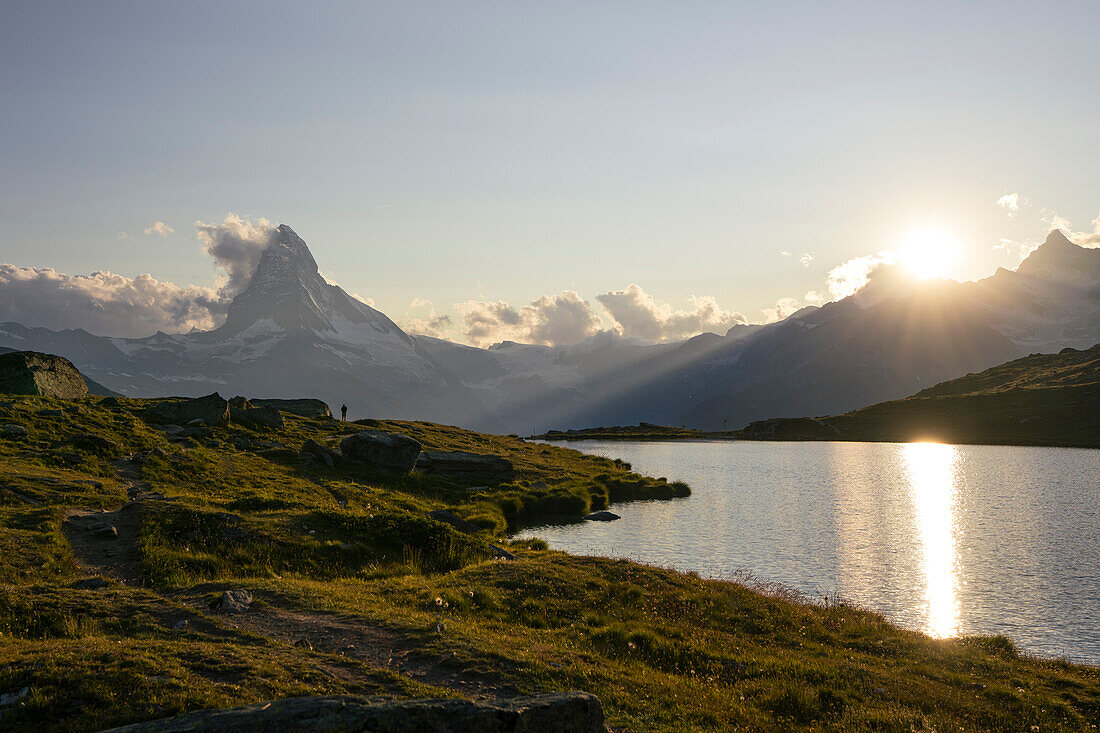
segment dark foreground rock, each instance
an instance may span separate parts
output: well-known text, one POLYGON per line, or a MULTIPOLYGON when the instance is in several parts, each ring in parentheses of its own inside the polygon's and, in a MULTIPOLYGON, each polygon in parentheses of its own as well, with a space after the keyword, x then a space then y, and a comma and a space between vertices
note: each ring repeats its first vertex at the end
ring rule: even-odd
POLYGON ((603 510, 605 511, 600 511, 594 512, 584 517, 585 520, 600 521, 614 521, 620 519, 620 516, 609 511, 603 510))
POLYGON ((407 436, 371 430, 365 430, 345 438, 340 445, 342 455, 349 460, 358 461, 390 470, 406 473, 412 470, 421 451, 421 443, 407 436))
POLYGON ((332 418, 331 408, 324 401, 317 399, 250 399, 250 405, 258 407, 272 407, 281 411, 308 418, 332 418))
POLYGON ((62 399, 75 399, 88 395, 88 388, 82 375, 70 361, 60 356, 28 351, 16 351, 0 355, 0 393, 46 396, 62 399))
POLYGON ((200 711, 162 720, 145 722, 114 729, 108 733, 174 733, 193 732, 244 733, 248 731, 308 731, 320 733, 352 732, 405 733, 428 731, 443 733, 607 733, 602 708, 595 696, 580 691, 495 702, 476 702, 448 699, 436 699, 378 703, 364 697, 344 696, 293 698, 234 708, 200 711))
POLYGON ((428 516, 436 520, 444 523, 465 534, 473 534, 480 531, 480 527, 464 519, 445 509, 429 511, 428 516))
POLYGON ((229 419, 229 402, 216 393, 197 398, 167 401, 156 404, 148 409, 149 414, 164 421, 176 424, 185 425, 197 420, 211 426, 226 423, 229 419))
POLYGON ((321 444, 314 440, 310 439, 303 444, 300 452, 303 456, 316 458, 330 468, 336 465, 343 457, 339 452, 331 449, 321 444))
POLYGON ((238 409, 231 406, 230 411, 231 422, 253 428, 283 429, 284 422, 279 410, 271 406, 249 407, 238 409))
POLYGON ((508 481, 514 478, 514 467, 510 461, 496 456, 475 454, 466 452, 425 452, 421 454, 415 466, 420 473, 442 475, 472 481, 481 481, 492 483, 508 481))

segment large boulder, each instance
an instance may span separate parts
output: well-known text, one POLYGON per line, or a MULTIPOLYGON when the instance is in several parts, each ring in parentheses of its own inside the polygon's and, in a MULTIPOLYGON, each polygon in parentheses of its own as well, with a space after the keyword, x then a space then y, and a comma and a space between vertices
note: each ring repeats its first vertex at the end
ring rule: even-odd
POLYGON ((305 441, 301 449, 300 453, 305 456, 313 456, 329 467, 335 466, 343 457, 340 453, 325 446, 312 439, 305 441))
POLYGON ((46 396, 62 399, 75 399, 88 395, 88 388, 83 376, 69 360, 56 355, 27 351, 15 351, 0 355, 0 393, 46 396))
POLYGON ((167 422, 184 425, 196 420, 200 420, 207 425, 211 426, 227 423, 230 415, 228 402, 216 393, 198 398, 165 401, 148 408, 148 413, 167 422))
POLYGON ((230 418, 232 422, 254 428, 259 427, 263 428, 280 429, 284 427, 284 422, 279 410, 270 406, 262 406, 239 409, 231 407, 230 412, 230 418))
POLYGON ((346 459, 366 463, 390 470, 408 473, 412 470, 421 451, 421 443, 405 435, 387 433, 373 430, 365 430, 346 438, 340 443, 341 452, 346 459))
POLYGON ((263 407, 272 407, 285 412, 308 418, 331 418, 332 414, 328 405, 320 399, 249 399, 250 406, 263 407))
POLYGON ((514 468, 512 463, 506 459, 497 456, 476 454, 467 452, 450 452, 424 451, 416 464, 417 471, 426 474, 443 475, 473 482, 499 483, 514 478, 514 468))
POLYGON ((113 729, 107 733, 242 733, 253 731, 275 731, 325 733, 352 731, 388 733, 423 731, 497 733, 528 731, 543 733, 606 733, 604 714, 599 699, 590 694, 576 691, 535 697, 473 702, 459 699, 431 699, 385 702, 350 695, 290 698, 232 708, 197 711, 158 721, 148 721, 113 729))

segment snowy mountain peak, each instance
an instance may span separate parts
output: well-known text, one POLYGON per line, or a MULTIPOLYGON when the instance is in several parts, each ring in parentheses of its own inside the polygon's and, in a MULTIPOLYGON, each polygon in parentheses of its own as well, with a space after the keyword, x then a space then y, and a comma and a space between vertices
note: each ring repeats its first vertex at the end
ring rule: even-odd
POLYGON ((338 286, 330 284, 320 275, 317 263, 305 242, 288 225, 280 225, 272 236, 247 287, 230 304, 226 324, 218 331, 221 336, 244 334, 250 336, 282 332, 354 344, 364 344, 380 340, 403 342, 413 348, 413 342, 398 326, 382 313, 351 297, 338 286))
POLYGON ((1056 229, 1049 233, 1044 243, 1028 256, 1017 269, 1017 273, 1028 276, 1060 282, 1078 283, 1086 286, 1095 284, 1100 277, 1100 249, 1092 249, 1079 246, 1068 239, 1061 231, 1056 229))

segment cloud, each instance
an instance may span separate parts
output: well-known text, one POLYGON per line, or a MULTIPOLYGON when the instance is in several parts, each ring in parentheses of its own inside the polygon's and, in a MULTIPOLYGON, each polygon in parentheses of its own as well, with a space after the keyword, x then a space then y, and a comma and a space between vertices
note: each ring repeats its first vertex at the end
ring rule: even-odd
POLYGON ((229 213, 221 224, 207 224, 197 220, 194 225, 203 251, 213 257, 218 266, 225 270, 227 278, 221 285, 222 296, 228 298, 242 291, 247 285, 258 264, 263 249, 267 247, 275 230, 268 220, 260 218, 253 222, 248 218, 229 213))
POLYGON ((150 235, 155 234, 162 237, 166 237, 170 234, 174 232, 173 228, 162 221, 157 221, 149 227, 144 230, 145 235, 150 235))
POLYGON ((1026 241, 1015 241, 1008 238, 1001 238, 998 243, 993 246, 992 250, 1003 252, 1013 257, 1019 262, 1021 262, 1040 246, 1040 242, 1026 241))
POLYGON ((131 278, 105 271, 75 276, 60 273, 51 268, 17 267, 4 263, 0 268, 0 321, 14 321, 30 326, 41 326, 54 329, 81 328, 97 334, 130 337, 147 336, 158 330, 181 332, 192 328, 207 329, 215 327, 224 317, 228 305, 215 289, 193 286, 180 287, 168 282, 159 281, 147 274, 131 278))
POLYGON ((1005 209, 1009 217, 1015 217, 1019 211, 1020 197, 1018 193, 1007 193, 996 200, 997 205, 1005 209))
POLYGON ((600 331, 600 319, 589 304, 574 291, 567 290, 558 295, 545 295, 518 309, 504 301, 491 302, 471 300, 456 306, 464 325, 467 339, 474 345, 482 346, 505 340, 548 345, 574 344, 600 331))
POLYGON ((780 255, 783 257, 788 258, 792 255, 789 251, 782 250, 784 251, 780 251, 780 255))
POLYGON ((805 298, 808 304, 819 305, 844 298, 854 294, 868 284, 874 271, 884 265, 892 265, 896 263, 896 255, 888 250, 852 258, 830 269, 826 277, 825 289, 821 291, 809 291, 805 298))
POLYGON ((1074 231, 1070 221, 1053 213, 1050 220, 1052 229, 1061 229, 1068 239, 1083 247, 1092 248, 1100 247, 1100 213, 1091 223, 1094 229, 1090 232, 1086 231, 1074 231))
POLYGON ((735 325, 748 323, 742 314, 723 310, 713 296, 691 296, 692 310, 673 310, 670 304, 659 302, 636 284, 631 284, 623 290, 598 295, 597 299, 615 322, 617 329, 622 335, 650 341, 665 341, 690 337, 703 332, 711 331, 723 334, 735 325))
POLYGON ((799 260, 800 264, 807 268, 813 262, 814 258, 814 254, 810 252, 801 254, 799 260))
POLYGON ((438 315, 432 301, 414 296, 406 313, 402 327, 407 333, 438 338, 449 338, 454 325, 452 318, 448 314, 438 315), (418 315, 412 313, 417 310, 427 311, 418 315))
POLYGON ((130 237, 128 233, 124 231, 120 232, 119 232, 116 238, 119 240, 126 240, 130 239, 130 237))
POLYGON ((804 306, 797 298, 792 298, 788 297, 779 299, 774 307, 763 310, 764 323, 770 323, 781 320, 786 318, 804 306))
POLYGON ((415 335, 427 336, 441 339, 448 338, 449 334, 453 327, 453 321, 449 315, 443 314, 420 319, 412 319, 405 324, 404 330, 408 333, 415 335))

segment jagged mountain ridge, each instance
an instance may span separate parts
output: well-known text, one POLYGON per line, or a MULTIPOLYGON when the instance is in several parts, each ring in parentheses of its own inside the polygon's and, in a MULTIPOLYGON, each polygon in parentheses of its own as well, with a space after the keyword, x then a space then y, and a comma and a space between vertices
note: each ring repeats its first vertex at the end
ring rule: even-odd
POLYGON ((1084 349, 1100 340, 1100 251, 1078 247, 1056 230, 1016 271, 1001 270, 980 282, 933 281, 922 283, 887 281, 838 302, 803 309, 779 323, 731 330, 725 337, 707 333, 677 344, 642 347, 609 370, 583 368, 599 349, 575 356, 576 347, 535 347, 504 344, 482 351, 438 341, 426 347, 444 367, 474 363, 473 351, 483 378, 459 369, 468 385, 494 394, 488 421, 519 431, 633 424, 640 421, 717 430, 771 417, 832 414, 908 395, 930 385, 1037 351, 1052 351, 1068 346, 1084 349), (504 356, 519 349, 541 349, 542 361, 527 358, 522 370, 512 369, 504 356))
POLYGON ((754 420, 775 417, 833 414, 904 396, 926 387, 1036 351, 1054 351, 1067 346, 1086 348, 1100 340, 1100 251, 1078 247, 1056 231, 1014 271, 1002 270, 979 282, 932 282, 902 287, 887 283, 826 306, 805 308, 777 324, 733 328, 725 335, 703 334, 679 343, 649 344, 603 332, 577 345, 552 347, 505 342, 483 350, 433 338, 409 336, 388 317, 324 280, 305 242, 284 224, 275 230, 247 287, 232 301, 225 325, 211 331, 133 339, 99 337, 80 330, 55 331, 0 323, 0 346, 62 354, 102 385, 133 396, 196 395, 216 390, 259 397, 318 396, 333 404, 348 403, 354 416, 397 417, 437 420, 490 431, 536 433, 551 429, 648 422, 712 429, 735 428, 754 420))

